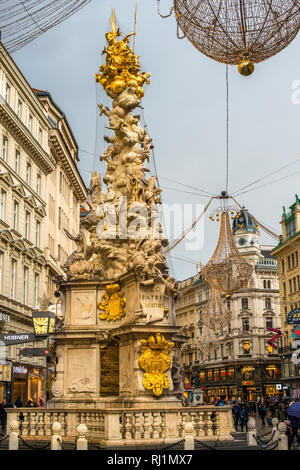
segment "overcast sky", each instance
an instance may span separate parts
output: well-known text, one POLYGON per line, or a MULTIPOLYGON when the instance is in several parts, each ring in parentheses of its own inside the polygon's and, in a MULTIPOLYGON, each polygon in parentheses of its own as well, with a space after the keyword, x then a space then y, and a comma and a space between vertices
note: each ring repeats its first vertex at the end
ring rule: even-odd
MULTIPOLYGON (((175 17, 163 20, 157 15, 156 0, 138 0, 136 52, 140 56, 143 70, 151 73, 151 85, 145 87, 145 97, 143 101, 145 119, 155 147, 156 164, 162 188, 176 188, 182 191, 164 189, 162 196, 164 204, 192 204, 194 214, 187 209, 184 225, 188 225, 194 217, 196 204, 204 204, 209 200, 194 194, 196 190, 185 188, 163 178, 168 178, 218 195, 225 187, 226 131, 226 105, 225 66, 205 57, 186 40, 177 39, 175 17)), ((229 67, 229 131, 230 135, 229 156, 229 193, 234 191, 299 158, 298 162, 266 179, 265 183, 289 175, 293 176, 239 196, 237 200, 258 218, 280 233, 280 222, 283 205, 290 206, 295 200, 295 195, 299 190, 300 159, 299 134, 300 104, 292 104, 293 83, 300 79, 300 63, 299 58, 300 40, 298 36, 286 49, 268 61, 256 65, 255 73, 249 78, 240 77, 235 66, 229 67)), ((119 26, 124 33, 132 32, 135 0, 94 0, 75 15, 14 54, 13 58, 33 87, 51 92, 53 98, 66 114, 79 145, 81 174, 88 186, 91 171, 95 169, 103 173, 104 167, 93 154, 100 155, 104 149, 103 135, 108 133, 104 117, 98 117, 97 103, 110 104, 103 89, 95 83, 94 76, 103 60, 101 53, 105 44, 105 34, 109 28, 110 7, 115 6, 119 26)), ((197 241, 191 249, 183 242, 172 252, 172 256, 205 263, 213 253, 218 236, 218 224, 210 222, 206 216, 204 227, 204 240, 197 241)), ((172 257, 170 271, 178 280, 196 274, 195 265, 172 257)), ((261 242, 272 245, 275 241, 262 233, 261 242)), ((180 231, 178 220, 175 233, 180 231)), ((201 226, 197 230, 201 236, 201 226)), ((258 183, 250 188, 264 184, 258 183)))

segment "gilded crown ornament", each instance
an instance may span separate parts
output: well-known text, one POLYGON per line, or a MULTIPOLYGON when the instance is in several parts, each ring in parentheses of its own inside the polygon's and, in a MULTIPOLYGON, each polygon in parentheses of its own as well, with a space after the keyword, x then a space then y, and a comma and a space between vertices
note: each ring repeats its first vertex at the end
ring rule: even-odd
POLYGON ((102 320, 113 321, 120 319, 126 315, 126 309, 125 311, 126 302, 126 298, 124 297, 124 293, 120 291, 120 285, 116 283, 112 284, 106 285, 107 294, 103 295, 101 300, 98 304, 98 308, 104 312, 99 314, 99 318, 102 320))
POLYGON ((129 86, 136 88, 138 98, 141 99, 144 95, 143 84, 150 84, 149 77, 150 73, 141 73, 141 68, 139 62, 139 57, 133 52, 128 43, 131 36, 135 35, 135 32, 127 35, 121 40, 116 39, 122 35, 116 24, 116 18, 114 9, 113 8, 110 22, 112 31, 105 34, 108 45, 104 49, 102 53, 106 55, 106 60, 104 65, 100 66, 99 73, 95 74, 96 81, 100 83, 110 97, 115 98, 129 86))
POLYGON ((164 389, 170 389, 170 382, 166 372, 170 366, 171 360, 169 356, 169 349, 174 346, 174 342, 168 342, 159 332, 154 335, 149 336, 147 340, 141 340, 141 355, 138 360, 138 363, 145 372, 143 379, 143 385, 148 390, 152 390, 155 396, 161 396, 164 389))

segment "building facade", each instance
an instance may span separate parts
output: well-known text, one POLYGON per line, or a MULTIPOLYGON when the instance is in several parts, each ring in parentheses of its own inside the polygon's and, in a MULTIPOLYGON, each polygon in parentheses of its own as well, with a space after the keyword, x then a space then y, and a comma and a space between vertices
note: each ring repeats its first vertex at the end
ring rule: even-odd
POLYGON ((271 254, 272 246, 261 246, 259 233, 252 218, 243 210, 240 216, 233 221, 233 232, 237 246, 241 254, 255 266, 247 288, 233 294, 227 302, 231 312, 231 321, 216 336, 201 320, 201 312, 208 299, 209 288, 201 273, 191 278, 178 282, 178 287, 181 293, 176 304, 176 314, 177 324, 182 326, 184 332, 189 338, 183 352, 184 374, 187 387, 192 387, 192 378, 197 372, 204 395, 205 402, 211 402, 223 395, 230 399, 251 400, 278 395, 277 387, 280 376, 280 359, 275 350, 267 343, 275 334, 270 332, 269 328, 280 328, 280 315, 277 264, 276 260, 271 254))
MULTIPOLYGON (((76 243, 66 236, 65 228, 74 236, 79 234, 80 202, 86 199, 87 191, 78 170, 78 146, 65 115, 55 103, 49 93, 32 89, 29 84, 3 46, 0 44, 1 53, 0 62, 0 334, 15 334, 34 333, 31 311, 38 308, 40 298, 45 294, 55 304, 60 301, 54 295, 56 277, 65 276, 62 266, 70 254, 76 249, 76 243)), ((49 374, 46 357, 27 357, 22 354, 23 348, 36 348, 47 349, 50 344, 46 341, 35 341, 7 346, 0 342, 0 402, 5 398, 15 400, 19 395, 24 403, 29 399, 36 401, 41 397, 46 397, 46 384, 49 374)))
MULTIPOLYGON (((48 134, 51 127, 44 110, 35 94, 17 66, 1 44, 0 65, 0 313, 7 320, 0 323, 1 333, 33 333, 31 311, 38 306, 38 300, 42 293, 45 277, 44 234, 47 202, 46 197, 46 179, 56 166, 49 153, 48 134)), ((19 396, 25 401, 29 396, 36 400, 43 394, 46 358, 24 358, 20 352, 21 348, 33 346, 44 346, 38 342, 1 347, 2 363, 2 380, 0 384, 0 401, 3 397, 15 399, 19 396)))
POLYGON ((87 200, 87 190, 78 170, 78 145, 65 115, 55 102, 49 92, 34 89, 37 96, 46 111, 51 127, 48 134, 50 155, 55 164, 55 170, 46 177, 47 205, 47 214, 46 219, 47 229, 44 240, 46 265, 46 271, 45 275, 47 296, 54 303, 60 302, 54 295, 56 288, 55 277, 65 277, 65 273, 62 267, 68 257, 76 248, 76 243, 67 236, 65 229, 75 238, 79 233, 80 215, 80 204, 87 200))
POLYGON ((281 381, 283 389, 289 389, 292 398, 300 399, 300 367, 292 362, 292 355, 296 348, 300 347, 291 336, 300 324, 300 266, 299 262, 300 252, 300 200, 296 194, 296 200, 290 207, 288 212, 284 209, 281 222, 282 228, 282 235, 279 243, 273 251, 273 255, 277 258, 279 270, 280 304, 281 306, 281 338, 279 350, 282 362, 281 366, 282 372, 281 381))

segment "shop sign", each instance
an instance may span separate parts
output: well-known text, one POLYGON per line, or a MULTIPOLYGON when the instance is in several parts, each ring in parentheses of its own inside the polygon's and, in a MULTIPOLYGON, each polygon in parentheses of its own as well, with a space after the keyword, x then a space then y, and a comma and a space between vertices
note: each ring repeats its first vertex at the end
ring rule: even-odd
POLYGON ((0 337, 0 341, 4 343, 6 345, 10 345, 19 344, 36 341, 40 341, 42 337, 37 338, 35 334, 34 333, 22 334, 17 334, 11 333, 13 334, 1 334, 0 337))
POLYGON ((284 390, 288 390, 289 388, 289 386, 285 385, 281 388, 284 390))
POLYGON ((296 309, 292 309, 287 315, 287 324, 293 324, 295 325, 300 324, 300 308, 294 308, 296 309))
POLYGON ((300 326, 298 325, 297 325, 293 332, 290 336, 292 339, 300 339, 300 326))
POLYGON ((276 384, 276 390, 282 390, 282 385, 280 384, 276 384))
POLYGON ((10 323, 10 315, 2 312, 0 312, 0 321, 4 322, 5 323, 10 323))
POLYGON ((255 382, 250 380, 246 381, 242 381, 242 384, 243 386, 248 385, 255 385, 255 382))
POLYGON ((26 367, 22 366, 13 366, 12 370, 14 374, 26 374, 28 373, 28 369, 26 367))

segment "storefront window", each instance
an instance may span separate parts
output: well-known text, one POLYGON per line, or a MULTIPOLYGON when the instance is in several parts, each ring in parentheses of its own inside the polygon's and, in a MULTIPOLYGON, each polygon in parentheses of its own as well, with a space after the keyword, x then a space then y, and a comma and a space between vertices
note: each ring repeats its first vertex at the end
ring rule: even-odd
POLYGON ((280 372, 277 366, 273 365, 268 365, 270 366, 266 366, 266 377, 269 379, 275 379, 280 378, 280 372))
POLYGON ((208 376, 208 381, 211 382, 212 380, 212 371, 208 371, 207 378, 208 376))
POLYGON ((199 376, 201 384, 202 383, 206 382, 205 381, 205 373, 204 371, 200 371, 199 376))
POLYGON ((231 400, 235 400, 237 395, 237 392, 236 387, 232 386, 230 386, 229 389, 229 399, 231 400))
POLYGON ((242 380, 254 380, 254 374, 255 368, 251 366, 246 366, 242 368, 242 380))
POLYGON ((233 368, 229 368, 227 374, 229 379, 232 380, 235 378, 235 369, 233 368))
POLYGON ((214 381, 217 382, 219 381, 219 370, 215 370, 214 373, 214 381))
POLYGON ((264 386, 264 391, 266 396, 271 397, 272 397, 278 394, 278 392, 276 390, 276 386, 275 384, 273 385, 268 385, 264 386))
POLYGON ((222 381, 226 381, 226 371, 227 370, 223 369, 221 371, 221 379, 222 381))

